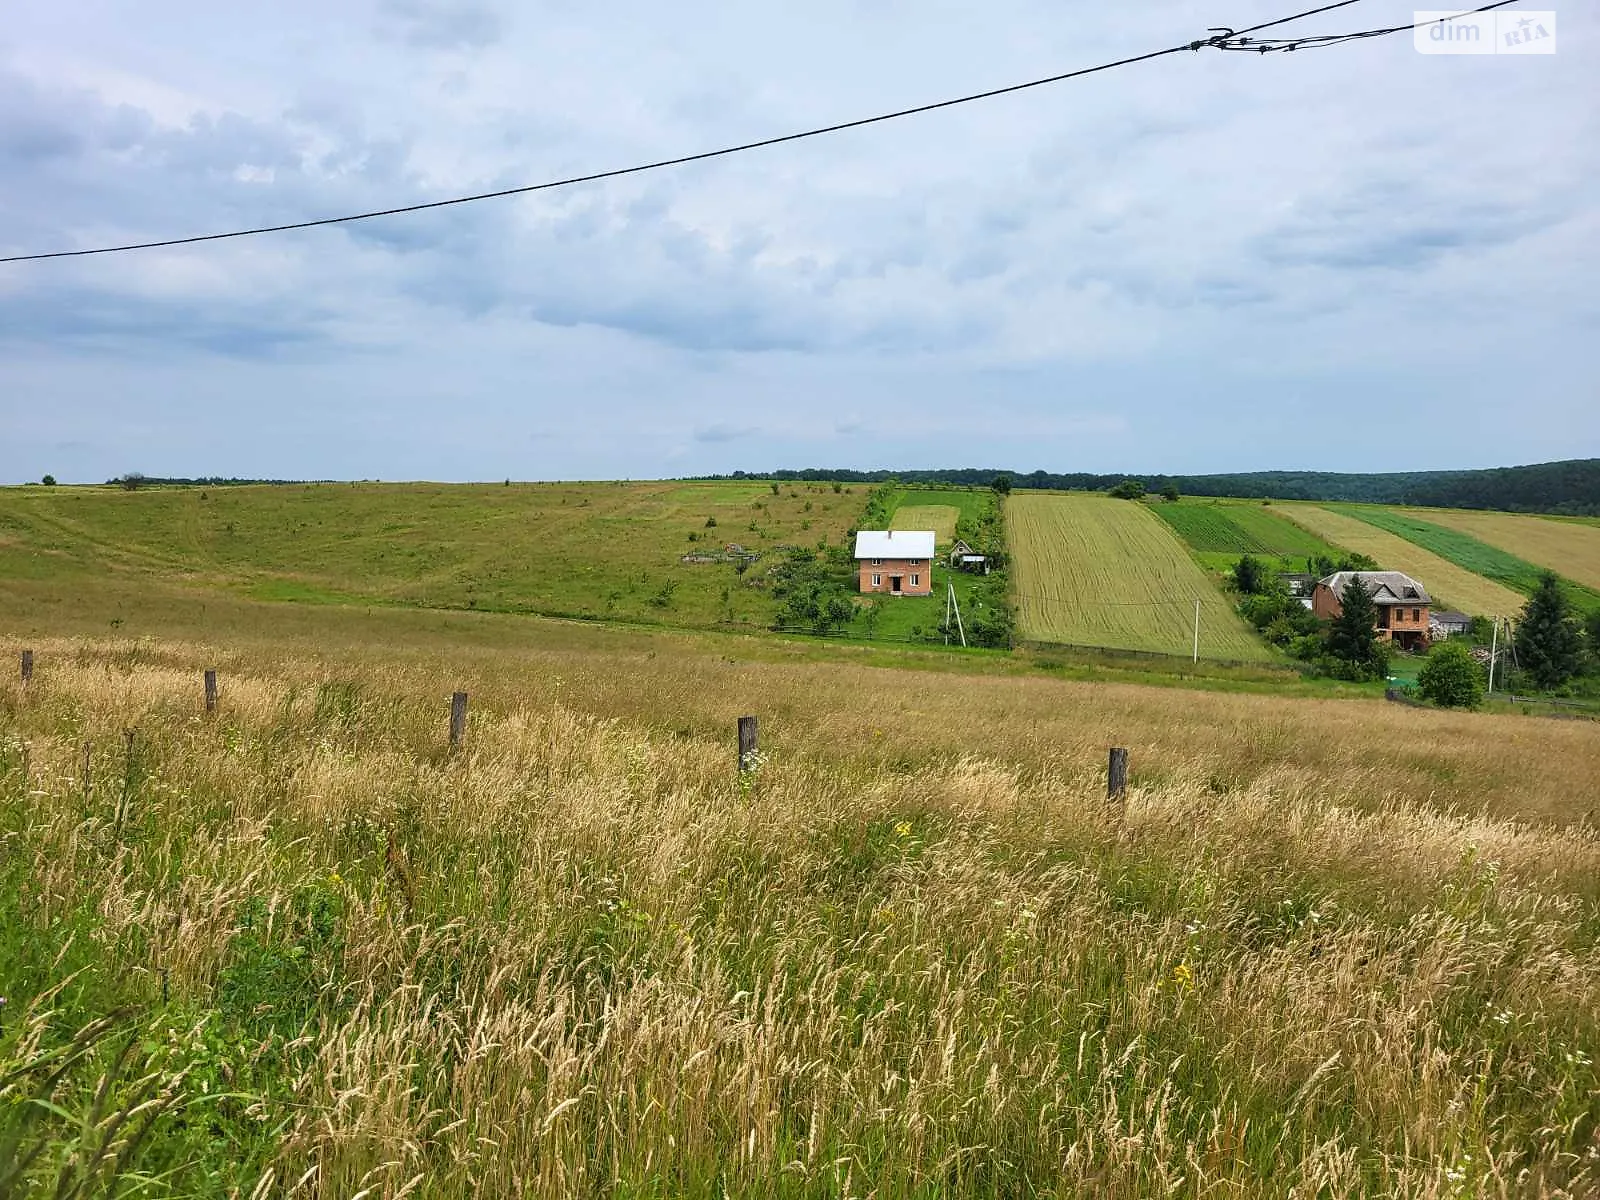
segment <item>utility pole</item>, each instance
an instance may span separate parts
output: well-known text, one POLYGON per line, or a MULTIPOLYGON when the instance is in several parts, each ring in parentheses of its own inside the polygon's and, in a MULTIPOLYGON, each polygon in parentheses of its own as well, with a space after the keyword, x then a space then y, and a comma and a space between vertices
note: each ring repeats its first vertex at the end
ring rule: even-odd
POLYGON ((947 582, 948 590, 947 604, 953 605, 955 617, 962 647, 966 648, 967 644, 964 631, 964 626, 961 615, 958 601, 955 596, 953 582, 947 582))
POLYGON ((1201 606, 1201 600, 1197 597, 1195 601, 1194 631, 1193 648, 1193 662, 1197 665, 1198 661, 1199 637, 1201 606))
POLYGON ((1492 696, 1494 680, 1500 619, 1498 615, 1494 620, 1491 647, 1491 656, 1489 662, 1487 695, 1492 696))
POLYGON ((951 620, 951 611, 954 598, 953 583, 947 579, 947 595, 946 614, 944 624, 944 645, 949 646, 949 631, 951 620))

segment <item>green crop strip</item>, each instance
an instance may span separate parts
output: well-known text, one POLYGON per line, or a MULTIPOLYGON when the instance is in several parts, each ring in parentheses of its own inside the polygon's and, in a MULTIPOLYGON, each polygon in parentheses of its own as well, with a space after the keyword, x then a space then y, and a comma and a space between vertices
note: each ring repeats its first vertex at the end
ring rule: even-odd
MULTIPOLYGON (((1500 583, 1524 594, 1531 593, 1544 569, 1464 533, 1444 527, 1408 514, 1386 509, 1363 506, 1328 506, 1338 511, 1401 537, 1473 573, 1500 583)), ((1572 604, 1584 613, 1600 610, 1600 593, 1563 578, 1562 586, 1572 604)))

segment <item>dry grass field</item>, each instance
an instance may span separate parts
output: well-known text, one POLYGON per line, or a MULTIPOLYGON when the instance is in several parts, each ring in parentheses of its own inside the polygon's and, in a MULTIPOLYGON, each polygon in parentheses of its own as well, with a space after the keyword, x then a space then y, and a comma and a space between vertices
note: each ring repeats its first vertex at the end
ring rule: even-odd
POLYGON ((1459 531, 1541 567, 1547 568, 1588 587, 1600 590, 1600 525, 1529 515, 1453 510, 1407 510, 1433 523, 1459 531))
POLYGON ((1508 616, 1520 612, 1527 598, 1512 589, 1475 574, 1402 537, 1345 514, 1308 504, 1287 503, 1275 506, 1275 510, 1315 534, 1350 551, 1369 555, 1385 569, 1402 571, 1419 580, 1441 608, 1447 607, 1483 616, 1508 616))
POLYGON ((0 1140, 25 1167, 21 1195, 120 1173, 125 1190, 168 1195, 413 1196, 1590 1196, 1600 1184, 1600 843, 1593 826, 1600 739, 1591 723, 1402 709, 1364 700, 1304 700, 861 666, 842 650, 827 661, 763 661, 773 642, 707 635, 628 633, 499 617, 297 609, 281 629, 264 606, 228 640, 38 638, 35 682, 0 684, 0 1140), (1105 807, 1102 763, 1110 743, 1131 747, 1134 774, 1124 813, 1105 807), (732 719, 760 714, 764 762, 742 783, 733 772, 732 719), (444 747, 446 696, 457 686, 473 696, 466 749, 444 747), (221 712, 201 714, 199 672, 221 669, 221 712))
POLYGON ((1007 504, 1007 534, 1013 556, 1020 636, 1036 641, 1186 655, 1192 651, 1194 600, 1201 600, 1201 655, 1207 658, 1247 661, 1271 661, 1275 654, 1240 620, 1227 600, 1167 525, 1143 505, 1090 495, 1015 494, 1007 504))
POLYGON ((960 509, 950 505, 920 505, 903 505, 896 510, 889 526, 895 530, 932 530, 936 532, 938 547, 947 547, 953 542, 960 509))

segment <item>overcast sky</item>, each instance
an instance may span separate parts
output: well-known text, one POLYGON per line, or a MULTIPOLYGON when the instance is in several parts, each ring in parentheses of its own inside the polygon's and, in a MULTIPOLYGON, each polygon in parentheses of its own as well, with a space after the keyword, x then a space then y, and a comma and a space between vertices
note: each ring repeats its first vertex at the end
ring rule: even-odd
MULTIPOLYGON (((334 228, 98 258, 0 265, 0 480, 101 480, 116 474, 431 479, 646 477, 812 465, 1192 472, 1279 468, 1386 470, 1528 462, 1600 454, 1600 21, 1590 5, 1567 5, 1555 56, 1419 56, 1408 35, 1289 55, 1183 54, 976 105, 629 179, 334 228)), ((165 0, 7 0, 0 36, 0 255, 152 239, 424 201, 711 148, 1086 66, 1310 7, 1285 0, 1147 0, 1139 5, 1018 0, 820 0, 799 4, 548 0, 290 0, 246 6, 165 0)), ((1412 9, 1372 0, 1294 27, 1326 33, 1411 20, 1412 9)))

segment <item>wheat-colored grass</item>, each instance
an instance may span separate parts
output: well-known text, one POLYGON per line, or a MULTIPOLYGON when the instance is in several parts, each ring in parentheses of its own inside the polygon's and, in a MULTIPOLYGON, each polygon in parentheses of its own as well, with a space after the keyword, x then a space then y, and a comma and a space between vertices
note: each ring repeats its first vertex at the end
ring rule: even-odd
POLYGON ((1439 607, 1453 607, 1474 615, 1499 616, 1519 613, 1526 599, 1513 590, 1471 572, 1399 536, 1342 513, 1306 504, 1281 504, 1274 509, 1306 529, 1347 550, 1372 556, 1382 569, 1402 571, 1421 582, 1439 607))
POLYGON ((945 548, 954 540, 957 522, 961 511, 953 505, 904 505, 896 510, 890 523, 893 530, 935 530, 938 545, 945 548))
MULTIPOLYGON (((1597 1187, 1600 844, 1590 824, 1600 747, 1591 724, 1310 701, 800 663, 741 662, 659 638, 622 648, 291 647, 39 640, 36 683, 0 689, 0 873, 17 944, 86 971, 83 1006, 131 1002, 181 1097, 151 1145, 204 1158, 204 1191, 305 1196, 776 1195, 1585 1196, 1597 1187), (1134 748, 1134 778, 1124 817, 1105 808, 1100 764, 1111 739, 1134 748), (732 771, 731 717, 761 713, 765 763, 741 785, 732 771), (472 693, 468 747, 453 757, 442 747, 448 691, 472 693), (208 721, 198 712, 200 667, 223 669, 223 711, 208 721)), ((66 1107, 95 1075, 57 1087, 66 1107)))

